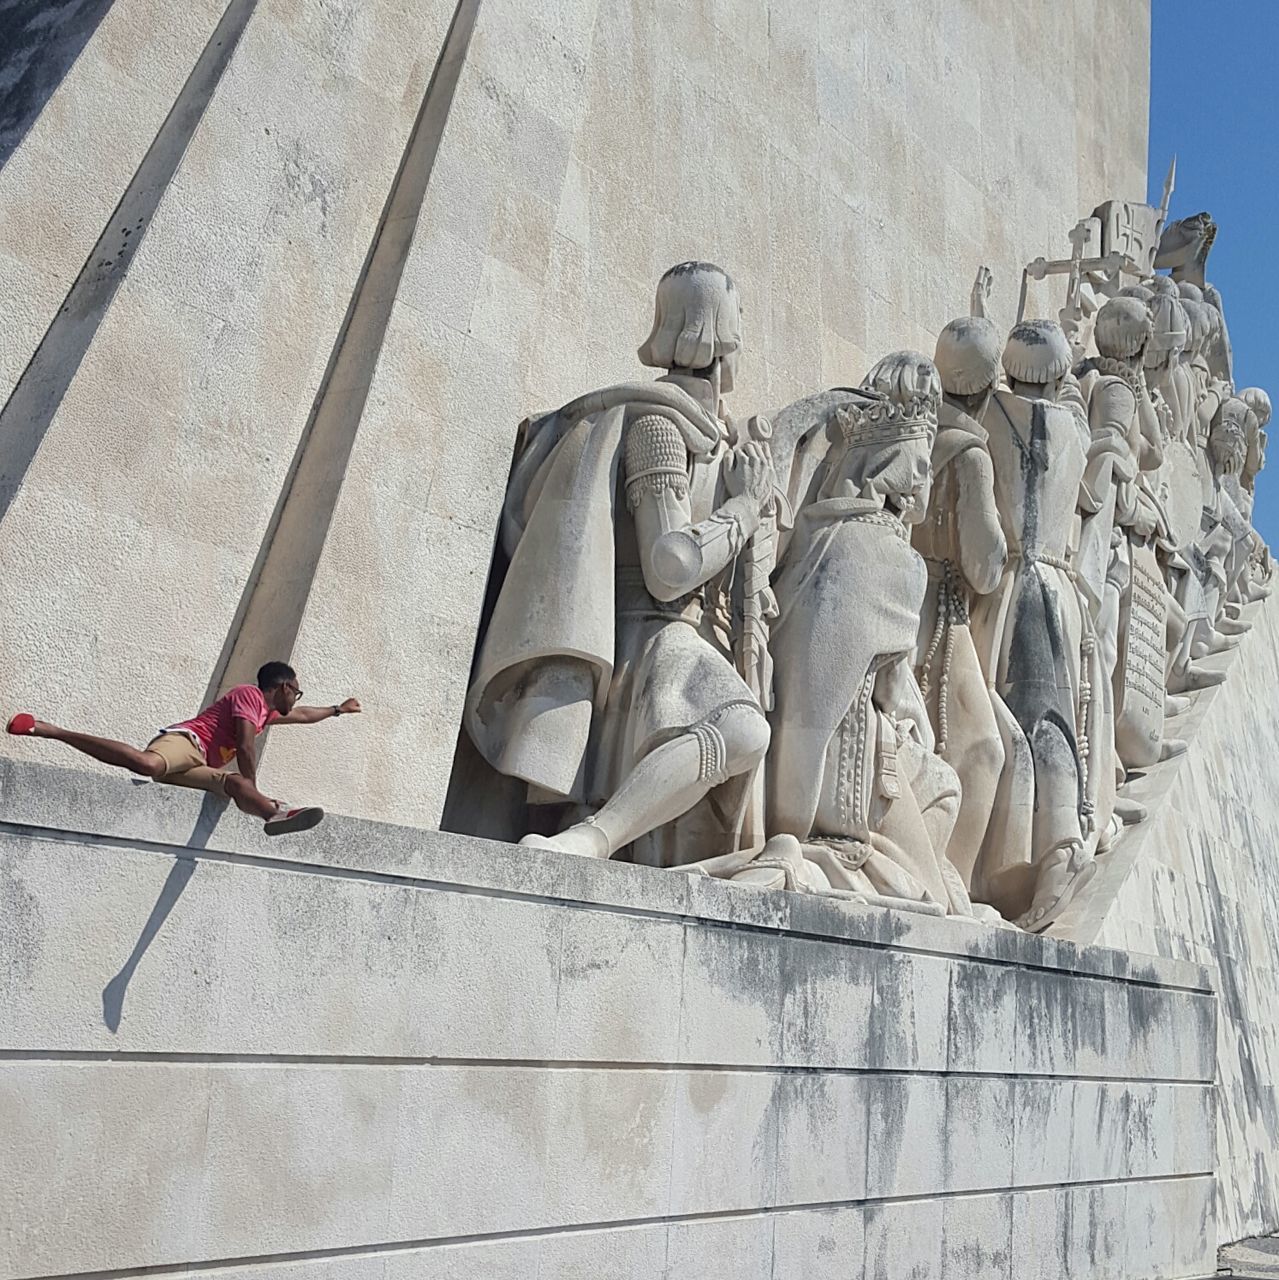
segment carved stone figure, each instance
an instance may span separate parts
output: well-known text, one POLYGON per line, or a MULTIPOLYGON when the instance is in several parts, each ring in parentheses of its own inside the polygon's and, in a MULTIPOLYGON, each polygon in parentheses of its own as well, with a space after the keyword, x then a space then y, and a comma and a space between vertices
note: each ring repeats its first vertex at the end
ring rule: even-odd
POLYGON ((1154 547, 1165 524, 1157 493, 1147 480, 1162 464, 1162 433, 1144 378, 1144 356, 1153 328, 1148 310, 1137 298, 1116 298, 1102 308, 1095 331, 1100 355, 1091 365, 1089 394, 1090 460, 1084 483, 1085 503, 1096 513, 1085 518, 1085 526, 1108 516, 1111 523, 1109 564, 1097 617, 1097 634, 1107 678, 1113 690, 1113 745, 1125 770, 1149 766, 1165 755, 1184 750, 1184 743, 1164 739, 1167 595, 1154 547))
POLYGON ((1256 477, 1264 467, 1267 441, 1266 428, 1272 416, 1272 406, 1268 394, 1258 386, 1242 389, 1239 396, 1252 411, 1256 422, 1256 428, 1249 436, 1245 461, 1241 474, 1242 484, 1250 493, 1254 492, 1256 477))
POLYGON ((666 864, 736 847, 752 774, 763 758, 770 735, 759 697, 735 667, 732 584, 738 561, 773 494, 772 472, 765 446, 733 439, 720 398, 731 389, 741 338, 737 288, 725 272, 710 263, 690 262, 670 269, 658 284, 654 328, 639 352, 644 364, 668 371, 654 384, 628 384, 597 392, 529 424, 509 489, 503 531, 511 561, 480 651, 465 722, 481 753, 500 771, 529 782, 533 800, 558 803, 585 816, 555 836, 526 835, 526 842, 605 859, 657 830, 663 839, 634 851, 637 857, 666 864))
MULTIPOLYGON (((1239 617, 1244 605, 1269 596, 1270 590, 1266 584, 1273 575, 1273 566, 1269 550, 1262 538, 1254 532, 1246 568, 1239 576, 1218 627, 1229 634, 1237 634, 1248 629, 1252 625, 1239 617)), ((1239 392, 1240 397, 1252 412, 1256 425, 1249 435, 1245 459, 1240 479, 1241 489, 1241 509, 1251 521, 1256 479, 1266 462, 1267 434, 1266 429, 1273 415, 1270 396, 1262 388, 1252 387, 1239 392)))
POLYGON ((1207 259, 1217 233, 1217 225, 1206 211, 1169 223, 1162 233, 1153 265, 1155 270, 1169 270, 1173 279, 1178 282, 1187 281, 1202 288, 1205 282, 1204 275, 1207 259))
POLYGON ((759 856, 730 855, 699 866, 708 874, 805 890, 887 899, 916 909, 974 914, 961 878, 945 857, 959 804, 959 780, 938 754, 911 662, 928 578, 922 559, 910 546, 909 528, 923 516, 929 497, 939 383, 933 363, 919 353, 897 352, 881 361, 866 379, 863 395, 841 394, 830 415, 834 438, 784 552, 775 584, 778 614, 772 633, 776 698, 772 714, 773 740, 767 767, 767 819, 770 838, 759 856))
POLYGON ((1224 674, 1193 669, 1193 661, 1236 644, 1236 638, 1219 633, 1214 626, 1220 604, 1224 604, 1223 536, 1219 529, 1222 507, 1208 452, 1209 435, 1222 405, 1231 393, 1229 384, 1214 375, 1205 354, 1217 328, 1217 312, 1204 301, 1200 288, 1185 280, 1178 287, 1188 320, 1188 338, 1183 360, 1191 385, 1194 405, 1192 441, 1200 482, 1201 522, 1193 540, 1180 551, 1172 566, 1176 574, 1175 591, 1178 607, 1186 623, 1171 663, 1170 687, 1179 692, 1222 681, 1224 674))
POLYGON ((1004 345, 986 315, 993 279, 982 267, 972 290, 972 313, 942 330, 934 359, 902 350, 880 360, 858 389, 833 387, 737 428, 725 407, 742 341, 736 286, 719 267, 695 261, 670 269, 658 284, 654 327, 639 356, 663 377, 603 389, 523 424, 506 503, 493 613, 478 651, 465 725, 485 761, 528 787, 527 843, 598 858, 618 856, 735 881, 998 920, 1000 912, 1032 931, 1050 927, 1095 870, 1095 855, 1145 809, 1115 791, 1127 776, 1185 748, 1164 732, 1166 715, 1225 674, 1196 664, 1249 629, 1244 607, 1269 590, 1270 554, 1249 523, 1272 405, 1258 387, 1234 394, 1223 305, 1202 272, 1216 229, 1206 214, 1164 227, 1163 209, 1109 202, 1075 230, 1072 259, 1030 264, 1026 279, 1069 273, 1067 307, 1076 345, 1056 321, 1019 321, 1004 345), (1149 275, 1153 256, 1172 276, 1149 275))
MULTIPOLYGON (((1210 431, 1208 453, 1214 484, 1214 502, 1205 512, 1205 530, 1214 517, 1219 524, 1207 545, 1220 549, 1220 578, 1211 615, 1214 626, 1233 643, 1238 643, 1234 638, 1247 629, 1224 615, 1227 601, 1244 599, 1238 589, 1248 567, 1258 538, 1250 524, 1251 494, 1243 485, 1242 478, 1248 457, 1249 443, 1260 431, 1257 416, 1242 397, 1229 397, 1223 401, 1210 431)), ((1219 561, 1215 554, 1211 562, 1216 571, 1219 561)))
POLYGON ((990 875, 1004 886, 997 905, 1005 915, 1021 904, 1023 927, 1044 929, 1091 871, 1090 837, 1095 834, 1098 781, 1089 750, 1101 708, 1096 641, 1072 560, 1076 510, 1088 460, 1088 431, 1075 410, 1057 400, 1072 368, 1072 351, 1059 325, 1038 319, 1014 327, 1002 358, 1010 389, 996 391, 986 417, 997 499, 1008 547, 1009 563, 998 589, 975 602, 972 631, 988 678, 1009 707, 1028 746, 1034 769, 1034 816, 1029 850, 1006 847, 990 875))
POLYGON ((1028 824, 1029 810, 1001 813, 992 830, 992 815, 1006 759, 1004 741, 1011 733, 999 723, 1012 717, 1000 698, 989 689, 972 640, 970 618, 974 598, 993 591, 1003 575, 1008 551, 995 500, 993 471, 982 421, 1000 376, 1002 339, 991 320, 973 316, 950 321, 938 337, 935 359, 943 391, 932 457, 933 489, 927 516, 914 527, 911 541, 928 566, 928 586, 922 609, 915 666, 936 739, 936 751, 956 771, 961 783, 961 805, 947 854, 972 892, 984 896, 980 876, 973 876, 989 832, 992 841, 1003 842, 1012 823, 1028 824))
POLYGON ((1212 308, 1214 315, 1214 333, 1205 352, 1209 367, 1216 378, 1233 388, 1233 353, 1226 321, 1224 303, 1220 292, 1210 283, 1205 283, 1203 290, 1205 304, 1212 308))
POLYGON ((1208 363, 1207 350, 1214 337, 1217 312, 1204 301, 1201 289, 1192 284, 1183 282, 1179 287, 1184 310, 1187 314, 1189 330, 1184 359, 1192 381, 1195 407, 1196 441, 1200 448, 1206 448, 1208 434, 1216 411, 1229 389, 1213 372, 1208 363))
POLYGON ((1213 331, 1204 348, 1204 358, 1215 377, 1228 384, 1233 384, 1233 359, 1222 296, 1205 278, 1206 262, 1219 228, 1208 213, 1202 212, 1169 224, 1162 234, 1154 263, 1155 269, 1169 269, 1174 282, 1191 286, 1195 291, 1195 300, 1206 303, 1214 312, 1213 331))
POLYGON ((1148 384, 1156 391, 1166 407, 1166 427, 1171 440, 1184 441, 1192 437, 1194 413, 1194 383, 1187 363, 1183 358, 1189 338, 1189 320, 1175 283, 1168 277, 1160 276, 1150 280, 1152 333, 1144 359, 1148 384))

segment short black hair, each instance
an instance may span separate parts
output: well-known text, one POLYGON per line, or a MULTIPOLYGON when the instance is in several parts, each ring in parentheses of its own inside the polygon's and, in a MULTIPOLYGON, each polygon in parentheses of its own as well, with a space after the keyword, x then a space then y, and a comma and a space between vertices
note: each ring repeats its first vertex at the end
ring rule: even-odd
POLYGON ((280 685, 290 680, 296 680, 296 673, 290 665, 281 661, 271 661, 262 666, 258 671, 256 679, 259 689, 267 691, 280 685))

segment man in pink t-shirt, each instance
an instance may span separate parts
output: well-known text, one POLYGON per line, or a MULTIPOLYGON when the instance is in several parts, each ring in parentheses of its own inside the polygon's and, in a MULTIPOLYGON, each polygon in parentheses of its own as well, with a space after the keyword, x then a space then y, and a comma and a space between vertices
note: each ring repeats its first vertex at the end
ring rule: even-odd
POLYGON ((310 829, 323 819, 323 809, 314 806, 294 808, 264 795, 257 787, 256 739, 269 724, 313 724, 328 718, 362 711, 355 698, 327 707, 298 706, 301 694, 293 667, 279 661, 266 663, 258 672, 256 685, 237 685, 191 719, 167 727, 142 750, 118 741, 69 731, 22 712, 10 718, 8 733, 58 740, 98 760, 164 783, 201 789, 231 799, 241 810, 265 819, 266 834, 275 835, 310 829), (238 773, 226 770, 235 761, 238 773))

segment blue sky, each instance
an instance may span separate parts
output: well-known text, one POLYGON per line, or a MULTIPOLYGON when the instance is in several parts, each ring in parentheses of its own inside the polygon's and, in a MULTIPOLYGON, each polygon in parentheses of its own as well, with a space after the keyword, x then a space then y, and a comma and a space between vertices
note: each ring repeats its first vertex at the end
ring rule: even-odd
MULTIPOLYGON (((1234 351, 1236 385, 1262 385, 1279 405, 1279 148, 1279 0, 1152 0, 1152 53, 1148 200, 1158 206, 1170 157, 1178 156, 1177 184, 1170 216, 1177 219, 1206 209, 1220 228, 1208 262, 1208 279, 1222 291, 1234 351)), ((1279 421, 1270 423, 1269 466, 1258 480, 1254 523, 1273 548, 1279 549, 1279 421)))

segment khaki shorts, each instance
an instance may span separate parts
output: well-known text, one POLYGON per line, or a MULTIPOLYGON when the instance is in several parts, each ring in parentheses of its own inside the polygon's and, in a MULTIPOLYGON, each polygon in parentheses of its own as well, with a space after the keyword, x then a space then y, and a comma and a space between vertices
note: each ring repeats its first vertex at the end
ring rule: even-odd
POLYGON ((200 749, 185 734, 167 733, 159 736, 149 743, 145 749, 160 756, 165 761, 166 773, 156 780, 167 784, 201 789, 222 796, 226 795, 226 772, 210 767, 200 749))

